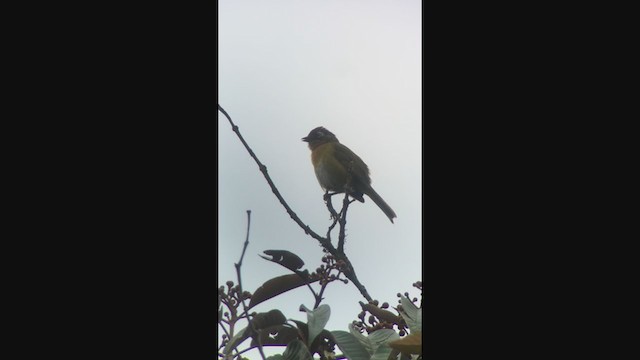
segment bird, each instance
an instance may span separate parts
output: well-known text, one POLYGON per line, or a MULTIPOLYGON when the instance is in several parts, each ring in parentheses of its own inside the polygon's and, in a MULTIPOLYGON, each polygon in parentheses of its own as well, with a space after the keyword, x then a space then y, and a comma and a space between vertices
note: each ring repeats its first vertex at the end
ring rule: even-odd
POLYGON ((363 160, 346 146, 340 143, 335 135, 324 127, 320 126, 313 129, 302 141, 307 142, 311 153, 311 159, 317 179, 323 189, 328 192, 342 193, 346 191, 348 195, 359 201, 364 203, 363 195, 367 195, 384 213, 393 224, 393 219, 397 217, 392 209, 371 186, 371 181, 368 167, 363 160), (347 176, 349 168, 351 175, 350 187, 346 190, 347 176))

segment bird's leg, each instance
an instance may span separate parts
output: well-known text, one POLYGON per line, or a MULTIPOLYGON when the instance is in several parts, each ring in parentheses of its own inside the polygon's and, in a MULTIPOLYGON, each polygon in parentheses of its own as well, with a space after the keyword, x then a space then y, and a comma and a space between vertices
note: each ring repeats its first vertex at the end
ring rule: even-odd
POLYGON ((335 195, 339 193, 337 192, 329 193, 328 189, 327 191, 326 189, 324 196, 323 197, 324 201, 330 201, 330 197, 335 195))
POLYGON ((331 200, 331 196, 335 195, 336 194, 335 192, 331 194, 330 194, 328 190, 325 192, 324 199, 331 215, 330 219, 333 220, 337 220, 339 217, 338 213, 335 210, 332 205, 331 200))

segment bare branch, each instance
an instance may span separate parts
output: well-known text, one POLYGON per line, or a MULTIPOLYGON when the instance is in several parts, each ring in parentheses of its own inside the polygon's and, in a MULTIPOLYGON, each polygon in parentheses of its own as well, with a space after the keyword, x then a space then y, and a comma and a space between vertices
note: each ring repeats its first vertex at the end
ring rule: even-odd
MULTIPOLYGON (((249 314, 248 313, 248 309, 245 302, 241 279, 241 267, 244 256, 249 243, 250 218, 251 210, 247 210, 247 215, 248 219, 246 240, 245 241, 240 259, 238 263, 234 264, 236 269, 238 280, 238 288, 239 297, 242 303, 244 309, 244 313, 249 323, 250 328, 252 329, 253 333, 258 334, 249 314)), ((258 349, 263 360, 266 359, 263 351, 259 336, 257 336, 258 345, 258 349)))
POLYGON ((218 109, 226 116, 232 126, 232 129, 236 134, 254 160, 258 165, 260 170, 267 181, 271 189, 292 219, 309 235, 319 241, 321 245, 334 255, 336 255, 336 250, 330 242, 313 231, 308 225, 304 224, 300 218, 293 211, 286 202, 267 173, 267 168, 260 161, 241 135, 238 126, 234 124, 230 117, 222 107, 218 104, 218 109))
POLYGON ((241 135, 238 126, 234 124, 232 120, 225 110, 218 104, 218 109, 225 115, 232 127, 232 129, 236 134, 251 156, 258 165, 260 170, 268 183, 271 189, 292 219, 305 231, 305 234, 309 235, 318 241, 323 248, 330 253, 337 259, 340 259, 346 262, 351 271, 345 272, 345 276, 354 283, 360 292, 368 301, 372 301, 372 299, 364 287, 358 280, 345 253, 339 253, 328 238, 324 238, 313 231, 308 225, 304 224, 294 211, 291 209, 282 196, 269 176, 265 165, 263 165, 241 135))
POLYGON ((340 254, 344 254, 345 233, 346 225, 346 217, 349 204, 350 204, 347 193, 345 195, 343 202, 343 206, 339 223, 340 223, 340 227, 338 245, 337 249, 340 254))

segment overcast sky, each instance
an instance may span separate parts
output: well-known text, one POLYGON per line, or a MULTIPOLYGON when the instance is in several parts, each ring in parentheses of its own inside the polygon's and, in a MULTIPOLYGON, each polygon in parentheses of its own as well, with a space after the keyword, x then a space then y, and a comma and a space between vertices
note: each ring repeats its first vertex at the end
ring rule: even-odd
MULTIPOLYGON (((422 167, 421 150, 421 0, 312 0, 219 0, 219 27, 219 104, 227 111, 267 170, 284 198, 301 219, 319 234, 325 234, 330 221, 323 199, 323 192, 314 174, 307 145, 300 140, 317 126, 325 126, 368 164, 374 188, 396 212, 395 224, 391 224, 382 211, 366 196, 364 204, 354 202, 349 209, 345 250, 351 260, 359 278, 373 298, 396 305, 396 293, 408 291, 419 298, 419 292, 410 285, 422 277, 421 192, 422 167)), ((289 273, 286 269, 262 259, 257 255, 268 249, 284 249, 297 253, 311 271, 320 265, 321 249, 316 240, 308 236, 293 222, 272 192, 253 160, 232 131, 226 118, 219 112, 219 204, 219 286, 228 280, 237 281, 233 263, 239 260, 246 233, 246 210, 252 210, 250 242, 242 267, 244 288, 252 292, 270 278, 289 273)), ((358 301, 366 301, 352 284, 333 283, 329 286, 323 303, 330 304, 332 313, 327 330, 344 330, 360 311, 358 301)), ((281 309, 287 317, 306 321, 305 314, 297 311, 301 303, 312 309, 314 300, 308 289, 302 287, 255 307, 257 312, 281 309)), ((337 227, 332 237, 338 238, 337 227)))

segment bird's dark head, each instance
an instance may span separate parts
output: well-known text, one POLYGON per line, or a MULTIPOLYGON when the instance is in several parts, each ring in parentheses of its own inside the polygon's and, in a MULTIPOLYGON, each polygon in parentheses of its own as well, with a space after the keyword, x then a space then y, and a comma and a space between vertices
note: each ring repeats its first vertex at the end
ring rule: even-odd
POLYGON ((325 128, 320 126, 314 129, 310 132, 308 136, 302 138, 302 141, 309 143, 309 147, 312 149, 322 144, 329 142, 338 142, 338 140, 334 134, 325 128))

